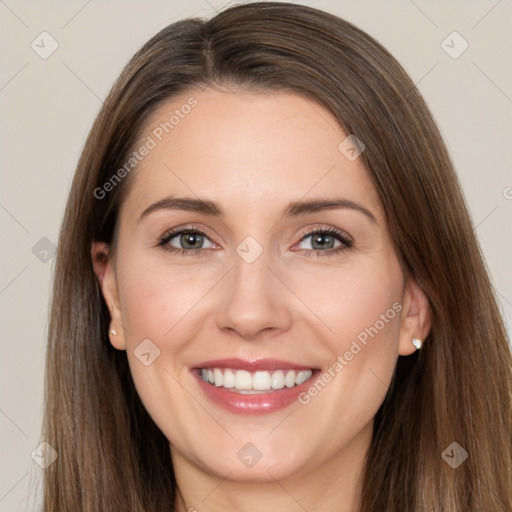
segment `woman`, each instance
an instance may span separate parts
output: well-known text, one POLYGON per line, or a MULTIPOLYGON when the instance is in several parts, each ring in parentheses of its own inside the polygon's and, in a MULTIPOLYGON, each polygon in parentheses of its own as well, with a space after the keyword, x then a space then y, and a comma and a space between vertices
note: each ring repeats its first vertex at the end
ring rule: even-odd
POLYGON ((511 353, 496 302, 453 167, 433 119, 419 93, 395 59, 367 34, 335 16, 304 6, 267 2, 230 7, 207 22, 191 18, 163 29, 134 56, 114 86, 94 124, 78 164, 61 231, 54 286, 47 360, 44 438, 60 456, 46 471, 44 511, 331 510, 346 512, 418 511, 509 511, 512 505, 511 394, 511 353))

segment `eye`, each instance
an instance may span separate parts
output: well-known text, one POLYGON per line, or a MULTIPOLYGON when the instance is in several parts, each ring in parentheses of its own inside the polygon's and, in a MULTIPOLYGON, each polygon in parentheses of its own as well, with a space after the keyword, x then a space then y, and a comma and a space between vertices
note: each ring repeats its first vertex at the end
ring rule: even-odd
MULTIPOLYGON (((196 228, 187 228, 179 230, 174 230, 163 235, 158 242, 157 246, 161 246, 165 250, 172 253, 189 256, 206 254, 205 249, 214 249, 219 247, 208 239, 206 233, 196 228)), ((304 235, 299 243, 298 249, 305 251, 305 255, 309 256, 313 253, 319 256, 324 256, 337 254, 353 246, 352 240, 343 232, 334 228, 321 228, 310 231, 304 235)))
POLYGON ((329 228, 327 229, 316 229, 305 234, 301 240, 299 248, 309 252, 313 251, 317 256, 332 255, 348 249, 354 244, 345 233, 333 228, 329 228))
POLYGON ((185 229, 173 231, 165 234, 159 241, 158 245, 170 252, 189 255, 196 255, 203 251, 203 249, 213 248, 217 247, 208 238, 206 234, 197 228, 192 229, 185 229), (207 242, 211 245, 205 247, 203 243, 207 242))

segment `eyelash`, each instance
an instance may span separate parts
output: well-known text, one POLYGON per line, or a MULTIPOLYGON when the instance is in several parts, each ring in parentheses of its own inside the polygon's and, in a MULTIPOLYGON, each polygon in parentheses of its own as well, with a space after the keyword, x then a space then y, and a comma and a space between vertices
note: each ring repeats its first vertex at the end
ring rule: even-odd
MULTIPOLYGON (((320 228, 309 231, 303 234, 299 242, 303 241, 310 236, 317 234, 330 235, 339 240, 343 244, 334 249, 323 251, 312 249, 305 250, 305 254, 308 258, 314 253, 317 257, 326 256, 330 256, 338 254, 352 247, 354 243, 343 232, 333 228, 320 228)), ((186 228, 165 233, 158 241, 157 246, 162 248, 170 253, 187 256, 204 256, 205 249, 192 249, 190 250, 180 249, 167 245, 169 241, 178 235, 187 234, 198 234, 208 238, 208 235, 203 231, 197 228, 186 228)))

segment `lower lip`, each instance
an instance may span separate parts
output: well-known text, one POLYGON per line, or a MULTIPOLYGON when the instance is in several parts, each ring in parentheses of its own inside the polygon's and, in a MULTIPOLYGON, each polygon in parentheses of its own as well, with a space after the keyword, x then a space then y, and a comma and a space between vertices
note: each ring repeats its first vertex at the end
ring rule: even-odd
POLYGON ((312 385, 319 371, 314 369, 312 377, 303 383, 290 388, 285 388, 271 392, 258 394, 243 394, 232 391, 222 387, 218 387, 207 382, 202 379, 197 370, 193 370, 192 372, 198 381, 199 385, 206 395, 211 400, 221 407, 237 414, 262 414, 271 413, 283 409, 298 399, 299 395, 312 385))

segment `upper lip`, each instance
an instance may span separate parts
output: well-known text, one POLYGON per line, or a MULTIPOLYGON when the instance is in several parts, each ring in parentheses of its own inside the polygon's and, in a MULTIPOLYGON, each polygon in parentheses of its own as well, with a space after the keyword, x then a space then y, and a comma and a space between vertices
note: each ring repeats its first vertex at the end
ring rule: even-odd
POLYGON ((286 361, 274 359, 268 359, 246 360, 238 358, 226 358, 221 359, 206 361, 193 366, 197 369, 210 368, 226 368, 238 370, 238 369, 252 372, 259 371, 264 371, 284 369, 303 370, 315 369, 311 366, 306 366, 286 361))

